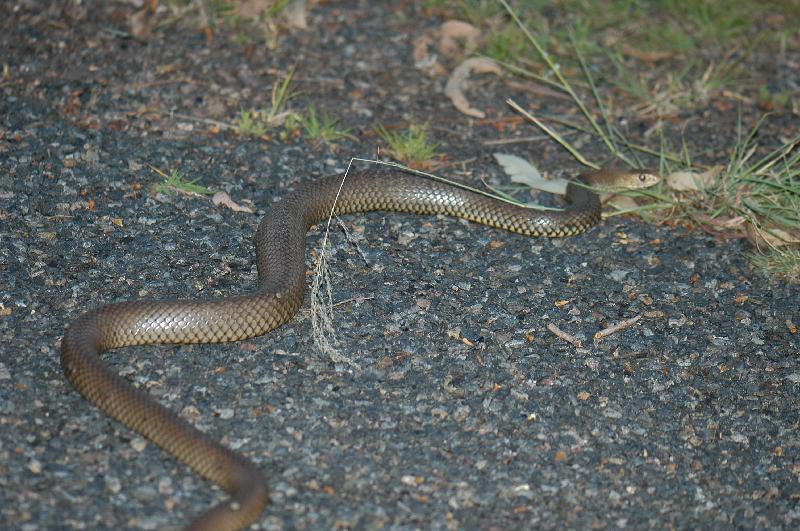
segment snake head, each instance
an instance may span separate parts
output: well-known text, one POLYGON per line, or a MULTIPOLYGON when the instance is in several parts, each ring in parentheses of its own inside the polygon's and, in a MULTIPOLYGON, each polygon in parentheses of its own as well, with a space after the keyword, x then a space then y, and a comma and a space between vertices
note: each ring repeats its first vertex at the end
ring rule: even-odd
POLYGON ((660 175, 657 172, 645 169, 636 169, 631 171, 633 178, 630 180, 635 181, 635 184, 630 184, 631 189, 646 188, 654 185, 661 181, 660 175))
POLYGON ((605 168, 587 172, 583 174, 585 182, 591 187, 602 192, 614 193, 627 190, 646 188, 655 185, 660 181, 660 177, 658 173, 654 171, 645 169, 630 169, 605 168))

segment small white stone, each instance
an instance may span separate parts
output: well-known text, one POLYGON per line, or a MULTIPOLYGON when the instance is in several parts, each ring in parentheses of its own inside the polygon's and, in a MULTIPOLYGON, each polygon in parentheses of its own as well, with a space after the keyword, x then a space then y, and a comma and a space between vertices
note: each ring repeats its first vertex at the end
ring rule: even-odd
POLYGON ((234 417, 235 413, 233 409, 229 408, 224 408, 219 410, 218 409, 218 414, 221 419, 225 419, 226 420, 231 418, 234 417))
POLYGON ((40 461, 34 458, 30 460, 27 466, 27 467, 32 473, 37 474, 41 473, 42 469, 42 465, 40 461))

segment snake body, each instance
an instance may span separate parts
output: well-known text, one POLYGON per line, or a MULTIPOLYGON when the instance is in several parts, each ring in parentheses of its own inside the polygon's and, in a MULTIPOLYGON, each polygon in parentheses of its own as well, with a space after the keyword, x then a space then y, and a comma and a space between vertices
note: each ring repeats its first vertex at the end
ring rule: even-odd
MULTIPOLYGON (((300 307, 306 290, 305 271, 306 232, 314 224, 328 217, 336 200, 336 214, 372 211, 395 211, 422 214, 444 214, 531 236, 561 237, 581 233, 600 220, 600 204, 596 193, 570 182, 566 191, 570 207, 562 211, 531 210, 445 183, 393 170, 350 172, 340 190, 341 176, 333 176, 306 183, 272 206, 259 225, 255 238, 259 286, 255 293, 214 300, 141 300, 105 305, 82 314, 68 328, 61 344, 61 363, 67 379, 91 403, 126 426, 148 438, 229 493, 232 499, 216 505, 195 519, 186 529, 222 530, 244 528, 260 516, 269 500, 266 480, 254 464, 214 440, 109 369, 98 356, 101 352, 125 346, 166 343, 212 343, 241 340, 264 334, 290 320, 300 307)), ((641 182, 644 174, 628 171, 598 171, 589 176, 595 183, 629 178, 641 182)))

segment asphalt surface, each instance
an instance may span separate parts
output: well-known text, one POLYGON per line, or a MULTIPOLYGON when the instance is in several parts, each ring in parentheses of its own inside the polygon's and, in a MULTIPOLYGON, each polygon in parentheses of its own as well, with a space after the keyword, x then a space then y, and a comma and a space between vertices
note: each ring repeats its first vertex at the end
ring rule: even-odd
MULTIPOLYGON (((307 307, 289 324, 263 337, 231 344, 128 348, 103 356, 114 369, 259 465, 269 479, 273 500, 258 525, 263 529, 724 528, 796 528, 800 523, 800 345, 797 285, 770 282, 748 268, 746 243, 614 218, 583 236, 561 240, 531 239, 444 217, 372 214, 346 217, 332 233, 331 277, 340 350, 358 365, 336 364, 315 350, 307 307), (600 341, 592 339, 599 329, 638 316, 638 322, 600 341), (552 333, 548 324, 582 340, 579 348, 552 333)), ((231 43, 208 45, 192 31, 156 36, 144 45, 104 32, 114 13, 90 6, 71 11, 6 12, 2 53, 16 75, 0 87, 0 523, 2 529, 162 529, 179 527, 224 495, 184 466, 89 405, 64 379, 58 361, 58 344, 67 324, 84 310, 107 302, 143 298, 210 298, 248 291, 256 285, 252 235, 262 213, 299 181, 345 168, 350 156, 370 154, 375 138, 346 140, 336 151, 294 138, 249 139, 196 122, 154 113, 158 109, 231 120, 238 109, 269 98, 264 64, 285 67, 292 62, 286 47, 252 67, 231 43), (203 197, 152 193, 160 178, 147 165, 180 172, 255 209, 253 214, 230 211, 203 197), (49 23, 66 16, 68 29, 49 23), (174 78, 157 69, 171 63, 174 78), (226 101, 220 116, 208 111, 226 101)), ((344 101, 353 126, 368 127, 375 114, 411 118, 444 116, 465 136, 452 159, 476 157, 479 171, 498 171, 477 140, 497 133, 461 120, 432 81, 418 81, 434 95, 418 100, 388 84, 395 67, 413 68, 406 43, 401 52, 375 49, 360 53, 364 35, 412 33, 414 24, 382 19, 380 8, 362 6, 358 14, 324 12, 341 25, 306 37, 339 44, 320 80, 344 67, 347 90, 364 92, 364 100, 350 103, 338 88, 319 89, 333 101, 344 101), (347 24, 361 24, 354 38, 347 24)), ((318 226, 308 238, 315 255, 322 232, 318 226)), ((469 179, 469 172, 451 171, 453 177, 469 179)), ((438 138, 446 152, 450 135, 438 138)))

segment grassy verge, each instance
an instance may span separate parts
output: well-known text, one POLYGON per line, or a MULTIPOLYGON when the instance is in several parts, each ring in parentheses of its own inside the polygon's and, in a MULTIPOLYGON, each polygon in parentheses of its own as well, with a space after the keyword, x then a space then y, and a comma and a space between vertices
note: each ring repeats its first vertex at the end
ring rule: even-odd
POLYGON ((389 131, 381 125, 376 127, 376 131, 385 143, 387 152, 390 156, 412 168, 427 168, 431 166, 433 160, 439 156, 437 145, 430 140, 425 125, 412 124, 409 128, 403 131, 389 131))
POLYGON ((684 109, 704 106, 717 94, 731 92, 769 108, 786 108, 792 105, 792 96, 769 85, 763 77, 749 68, 757 54, 772 53, 782 61, 797 43, 796 27, 800 27, 800 4, 791 1, 773 0, 757 3, 746 0, 654 0, 646 2, 634 2, 627 0, 602 0, 594 3, 581 0, 528 0, 509 3, 523 26, 508 18, 508 3, 496 0, 426 0, 422 5, 432 14, 468 21, 482 30, 483 37, 479 52, 496 60, 550 79, 552 75, 540 58, 529 56, 524 27, 536 35, 542 45, 559 57, 560 67, 568 76, 581 70, 575 50, 580 50, 595 69, 613 85, 620 96, 636 100, 652 112, 667 116, 684 109))
POLYGON ((350 137, 349 129, 340 128, 337 120, 329 116, 327 112, 323 111, 318 115, 317 111, 313 105, 309 105, 306 113, 298 118, 305 132, 307 139, 313 142, 317 142, 330 143, 350 137))
MULTIPOLYGON (((653 221, 672 220, 724 236, 747 238, 753 245, 751 260, 756 267, 773 276, 800 279, 800 140, 800 134, 792 136, 776 147, 771 148, 759 144, 757 139, 763 120, 747 132, 740 123, 733 139, 730 158, 714 166, 702 166, 693 162, 696 158, 688 144, 682 143, 676 150, 664 136, 657 149, 634 143, 615 125, 614 114, 596 84, 589 64, 573 34, 570 35, 573 54, 579 68, 581 87, 576 88, 571 76, 560 67, 560 63, 534 35, 514 10, 503 0, 499 1, 542 63, 547 66, 550 83, 569 95, 582 117, 582 122, 558 120, 559 125, 588 133, 602 142, 612 160, 636 167, 656 164, 666 180, 655 190, 634 190, 626 193, 632 201, 625 204, 617 213, 637 213, 653 221)), ((587 159, 556 130, 514 102, 508 101, 512 106, 565 148, 581 164, 595 168, 598 164, 587 159)))
POLYGON ((289 102, 300 93, 293 88, 292 82, 294 74, 294 69, 290 69, 286 75, 276 81, 272 87, 269 107, 261 110, 240 110, 238 118, 232 127, 238 134, 245 136, 262 136, 270 129, 284 124, 288 120, 296 120, 296 114, 289 107, 289 102))

